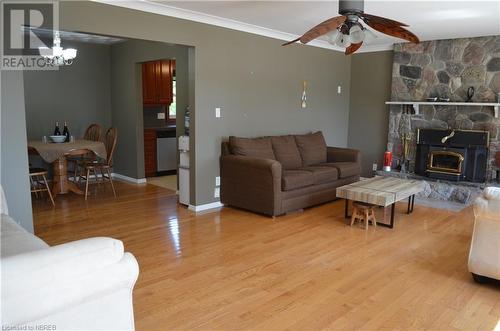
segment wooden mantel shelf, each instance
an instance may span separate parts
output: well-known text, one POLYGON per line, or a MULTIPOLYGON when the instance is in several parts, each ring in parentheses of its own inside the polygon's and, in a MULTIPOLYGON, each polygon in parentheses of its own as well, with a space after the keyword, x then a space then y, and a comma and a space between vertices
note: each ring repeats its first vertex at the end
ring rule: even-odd
POLYGON ((500 103, 492 103, 470 102, 433 102, 421 101, 423 102, 417 101, 387 101, 385 105, 412 105, 417 115, 419 114, 419 105, 430 105, 453 106, 475 106, 479 107, 484 106, 490 106, 494 108, 494 113, 496 118, 500 117, 499 116, 500 110, 500 103))

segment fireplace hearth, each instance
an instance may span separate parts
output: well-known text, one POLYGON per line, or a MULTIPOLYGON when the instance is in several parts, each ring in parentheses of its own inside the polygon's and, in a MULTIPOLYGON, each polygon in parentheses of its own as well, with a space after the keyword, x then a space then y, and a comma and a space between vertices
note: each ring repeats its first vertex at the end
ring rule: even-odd
POLYGON ((453 181, 467 181, 481 183, 486 182, 486 173, 488 156, 489 136, 489 131, 459 130, 419 129, 417 133, 417 146, 415 164, 415 173, 424 176, 431 178, 453 181))

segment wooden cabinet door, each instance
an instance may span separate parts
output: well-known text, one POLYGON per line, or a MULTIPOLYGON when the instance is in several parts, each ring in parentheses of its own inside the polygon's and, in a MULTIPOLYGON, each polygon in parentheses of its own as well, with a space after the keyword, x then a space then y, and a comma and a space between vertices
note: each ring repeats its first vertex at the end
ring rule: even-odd
POLYGON ((158 99, 156 81, 156 72, 157 66, 156 62, 146 62, 142 64, 142 76, 143 104, 150 105, 158 104, 158 99))
POLYGON ((156 142, 156 130, 152 129, 144 129, 144 159, 145 173, 146 177, 156 176, 157 168, 156 142))
POLYGON ((157 61, 157 79, 156 84, 159 104, 164 104, 168 106, 172 103, 172 86, 173 70, 171 65, 172 61, 168 60, 157 61))

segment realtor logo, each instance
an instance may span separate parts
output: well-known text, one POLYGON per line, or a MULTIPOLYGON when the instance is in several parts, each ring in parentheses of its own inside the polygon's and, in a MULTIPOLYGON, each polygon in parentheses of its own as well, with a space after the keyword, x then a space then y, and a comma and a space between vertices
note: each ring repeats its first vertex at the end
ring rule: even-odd
POLYGON ((2 27, 1 40, 1 70, 53 70, 58 68, 47 63, 44 58, 40 56, 39 47, 52 47, 54 40, 53 32, 58 30, 58 9, 57 2, 53 1, 33 1, 29 2, 21 1, 2 1, 1 8, 2 27))

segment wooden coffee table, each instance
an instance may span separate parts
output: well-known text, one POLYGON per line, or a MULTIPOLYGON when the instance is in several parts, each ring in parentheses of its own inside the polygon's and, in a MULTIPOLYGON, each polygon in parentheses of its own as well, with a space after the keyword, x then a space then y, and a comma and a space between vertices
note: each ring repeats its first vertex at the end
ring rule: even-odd
POLYGON ((386 226, 390 228, 394 228, 394 215, 395 203, 408 198, 407 214, 413 213, 415 195, 423 190, 423 183, 418 180, 410 180, 388 177, 376 177, 370 179, 358 181, 358 182, 343 186, 336 189, 336 197, 345 199, 345 217, 348 218, 349 200, 367 203, 384 207, 391 207, 391 216, 389 224, 383 223, 378 223, 379 225, 386 226))

